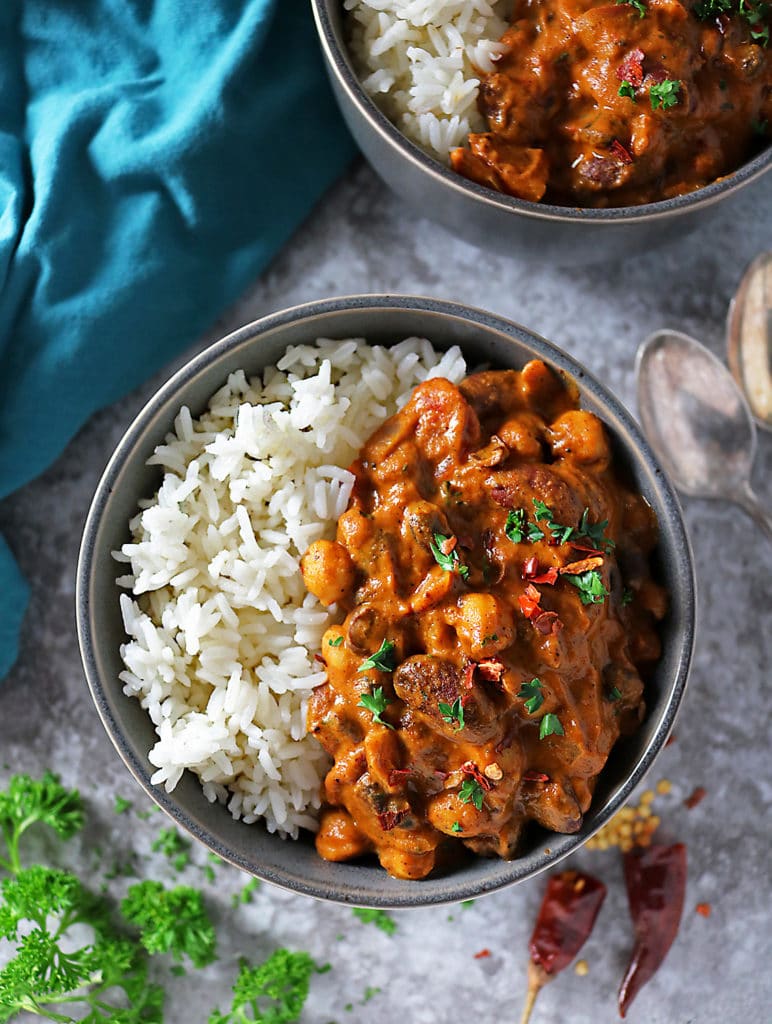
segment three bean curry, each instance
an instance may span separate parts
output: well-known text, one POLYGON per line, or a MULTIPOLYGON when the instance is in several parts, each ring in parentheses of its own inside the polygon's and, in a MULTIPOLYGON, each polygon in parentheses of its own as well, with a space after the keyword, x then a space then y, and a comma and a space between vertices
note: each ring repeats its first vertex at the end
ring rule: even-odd
POLYGON ((529 820, 561 833, 579 830, 597 779, 618 736, 636 729, 644 712, 642 674, 661 654, 656 624, 667 608, 665 593, 651 578, 648 557, 658 536, 654 512, 615 472, 605 427, 595 415, 579 409, 577 386, 537 360, 522 369, 477 373, 456 386, 439 378, 416 387, 408 403, 369 439, 352 468, 356 480, 349 506, 339 521, 336 540, 313 543, 300 563, 307 588, 326 605, 335 604, 347 614, 324 634, 322 654, 329 679, 313 693, 308 726, 335 761, 324 782, 325 803, 315 845, 323 857, 337 862, 375 851, 386 871, 400 878, 419 879, 467 848, 480 854, 512 858, 529 820))
POLYGON ((764 0, 515 0, 511 26, 502 40, 509 48, 492 73, 482 74, 478 103, 490 130, 469 136, 469 148, 459 148, 450 155, 453 169, 482 185, 527 200, 593 207, 643 204, 691 192, 734 170, 770 141, 772 118, 772 2, 764 0))

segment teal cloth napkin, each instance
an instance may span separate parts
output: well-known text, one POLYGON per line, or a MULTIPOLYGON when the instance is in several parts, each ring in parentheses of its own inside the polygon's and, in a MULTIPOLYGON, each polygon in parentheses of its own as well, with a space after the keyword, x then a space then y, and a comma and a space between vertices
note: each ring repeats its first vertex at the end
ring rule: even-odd
MULTIPOLYGON (((327 86, 310 10, 306 0, 0 0, 0 499, 46 469, 92 412, 126 393, 195 339, 261 270, 355 153, 327 86)), ((0 536, 0 679, 7 673, 16 656, 28 590, 8 547, 0 536)))

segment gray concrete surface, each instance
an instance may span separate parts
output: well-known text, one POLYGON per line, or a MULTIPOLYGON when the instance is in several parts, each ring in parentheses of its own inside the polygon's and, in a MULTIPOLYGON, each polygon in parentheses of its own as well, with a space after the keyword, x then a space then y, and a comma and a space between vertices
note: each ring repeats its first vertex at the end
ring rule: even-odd
MULTIPOLYGON (((673 790, 655 800, 663 835, 689 844, 689 884, 680 932, 663 968, 640 995, 627 1018, 634 1024, 761 1024, 772 1019, 771 941, 769 915, 770 811, 769 716, 765 690, 772 658, 772 549, 741 511, 717 504, 687 500, 685 507, 696 558, 701 609, 697 657, 673 743, 663 752, 647 783, 670 778, 673 790), (697 785, 706 787, 707 797, 691 811, 682 802, 697 785), (709 919, 694 912, 698 901, 712 904, 709 919)), ((663 251, 631 252, 623 263, 557 269, 479 252, 405 209, 362 164, 339 183, 244 299, 192 349, 261 314, 309 299, 361 291, 412 292, 459 299, 521 321, 574 353, 632 407, 635 346, 652 330, 667 325, 693 333, 722 355, 725 308, 745 264, 772 241, 772 179, 762 183, 710 226, 663 251)), ((220 924, 220 961, 169 986, 167 1019, 174 1024, 203 1023, 214 1005, 225 1007, 240 955, 258 960, 279 944, 306 949, 333 969, 315 978, 302 1021, 437 1024, 466 1020, 494 1024, 518 1021, 525 988, 528 937, 544 884, 541 878, 478 901, 472 906, 395 913, 398 930, 392 937, 355 919, 349 911, 262 886, 250 904, 231 909, 231 897, 245 881, 236 871, 219 865, 213 884, 204 876, 205 852, 196 850, 183 879, 203 887, 220 924), (367 986, 380 989, 365 1002, 367 986)), ((146 803, 104 734, 86 691, 76 644, 73 606, 75 565, 82 524, 96 481, 117 439, 165 374, 92 419, 52 469, 0 506, 0 524, 33 586, 20 661, 0 690, 0 782, 12 771, 38 773, 50 766, 85 793, 92 825, 65 856, 98 879, 118 859, 133 857, 142 876, 172 878, 165 860, 149 848, 163 822, 160 814, 137 818, 146 803), (112 808, 115 793, 134 801, 133 811, 117 817, 112 808)), ((616 1019, 615 995, 632 942, 618 852, 586 852, 574 861, 605 879, 610 891, 598 925, 583 952, 590 972, 581 978, 570 968, 541 994, 532 1024, 595 1024, 616 1019)), ((754 478, 765 501, 771 502, 772 436, 762 436, 754 478)), ((29 856, 43 855, 48 839, 31 839, 29 856)), ((109 884, 118 895, 128 882, 119 878, 109 884)))

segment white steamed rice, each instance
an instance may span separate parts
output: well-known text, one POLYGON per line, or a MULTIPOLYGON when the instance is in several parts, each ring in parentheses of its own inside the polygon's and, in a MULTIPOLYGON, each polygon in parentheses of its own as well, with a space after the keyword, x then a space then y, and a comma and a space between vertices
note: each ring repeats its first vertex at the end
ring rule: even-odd
POLYGON ((469 132, 485 131, 485 122, 477 107, 480 72, 490 72, 506 48, 498 41, 509 25, 505 19, 512 6, 511 0, 344 0, 344 7, 349 13, 349 45, 364 88, 389 118, 409 138, 447 164, 451 149, 464 145, 469 132))
POLYGON ((296 838, 300 827, 314 829, 327 757, 316 740, 306 733, 306 704, 313 688, 326 678, 314 655, 334 614, 305 592, 299 569, 299 559, 313 540, 334 537, 337 518, 347 508, 354 477, 345 469, 374 429, 403 403, 413 386, 430 377, 443 376, 457 383, 465 375, 465 364, 457 347, 442 355, 425 340, 410 338, 390 348, 368 346, 362 338, 291 347, 275 368, 266 369, 263 381, 234 372, 197 420, 183 406, 171 432, 149 461, 164 470, 162 486, 130 523, 132 539, 114 557, 131 568, 118 582, 133 593, 119 598, 129 641, 122 646, 124 692, 142 701, 159 737, 148 758, 157 769, 151 780, 173 791, 186 767, 200 778, 207 799, 226 803, 233 816, 249 823, 263 817, 269 830, 296 838))

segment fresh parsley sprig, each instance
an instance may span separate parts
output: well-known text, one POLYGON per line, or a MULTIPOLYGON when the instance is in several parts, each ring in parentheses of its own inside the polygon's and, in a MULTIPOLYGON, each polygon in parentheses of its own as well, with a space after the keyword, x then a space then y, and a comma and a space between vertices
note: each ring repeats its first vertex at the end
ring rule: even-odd
POLYGON ((482 810, 484 798, 484 792, 482 787, 476 779, 472 778, 468 778, 463 781, 459 791, 459 799, 464 803, 472 803, 477 810, 482 810))
POLYGON ((616 0, 616 5, 627 5, 632 7, 637 11, 640 18, 646 17, 647 9, 644 0, 616 0))
POLYGON ((577 532, 581 536, 590 540, 596 549, 603 549, 608 553, 616 546, 614 541, 603 534, 608 525, 608 518, 596 524, 589 523, 589 508, 586 507, 582 514, 577 532))
POLYGON ((167 890, 160 882, 145 880, 129 887, 127 894, 121 905, 122 916, 140 930, 140 942, 150 954, 170 953, 177 961, 187 956, 195 968, 205 967, 216 959, 216 937, 212 923, 203 904, 202 893, 186 885, 167 890))
POLYGON ((565 544, 574 532, 574 528, 562 525, 556 522, 552 509, 545 503, 538 499, 532 499, 537 521, 544 521, 551 532, 554 540, 559 544, 565 544))
POLYGON ((525 539, 532 543, 544 538, 544 533, 536 523, 528 522, 526 510, 522 508, 509 510, 505 524, 505 535, 515 543, 522 543, 525 539))
POLYGON ((7 858, 0 856, 0 867, 12 873, 20 870, 19 843, 22 836, 31 826, 39 822, 47 825, 55 831, 60 838, 69 839, 84 826, 83 803, 77 790, 69 790, 62 786, 57 775, 47 771, 40 780, 36 780, 27 775, 21 774, 12 777, 6 790, 0 792, 0 830, 7 846, 7 858))
POLYGON ((209 1024, 291 1024, 299 1018, 308 996, 311 976, 329 970, 329 966, 319 967, 307 952, 292 952, 285 949, 277 949, 264 963, 251 967, 245 960, 241 961, 239 975, 233 988, 234 996, 230 1010, 224 1013, 216 1010, 209 1018, 209 1024))
POLYGON ((389 673, 393 672, 396 666, 395 649, 397 644, 385 638, 377 651, 366 659, 358 668, 358 672, 364 672, 373 669, 389 673))
POLYGON ((516 696, 520 698, 525 698, 524 706, 530 716, 540 709, 544 701, 544 697, 542 691, 542 683, 536 676, 529 682, 523 682, 519 691, 516 696))
POLYGON ((652 85, 649 90, 651 109, 655 110, 659 109, 666 110, 671 108, 679 102, 679 95, 681 88, 681 82, 677 80, 664 79, 663 81, 652 85))
POLYGON ((542 740, 551 735, 564 736, 564 729, 557 715, 553 713, 546 713, 542 718, 540 722, 539 735, 539 739, 542 740))
POLYGON ((604 599, 609 596, 609 592, 603 583, 600 570, 595 569, 576 575, 572 575, 565 577, 578 589, 581 602, 586 605, 603 603, 604 599))
POLYGON ((460 696, 451 704, 440 701, 438 704, 438 708, 443 721, 451 725, 455 725, 455 731, 459 731, 463 729, 465 724, 464 717, 464 710, 460 696))
POLYGON ((373 689, 371 694, 361 693, 357 706, 362 707, 371 712, 373 717, 373 721, 385 726, 390 729, 394 728, 391 724, 382 719, 382 715, 386 708, 392 701, 384 695, 383 687, 379 686, 373 689))
POLYGON ((470 570, 468 566, 461 562, 458 553, 457 547, 454 547, 448 554, 444 553, 442 549, 453 537, 447 536, 435 531, 433 539, 430 543, 430 549, 438 565, 444 570, 451 573, 455 572, 464 580, 468 579, 470 570))

